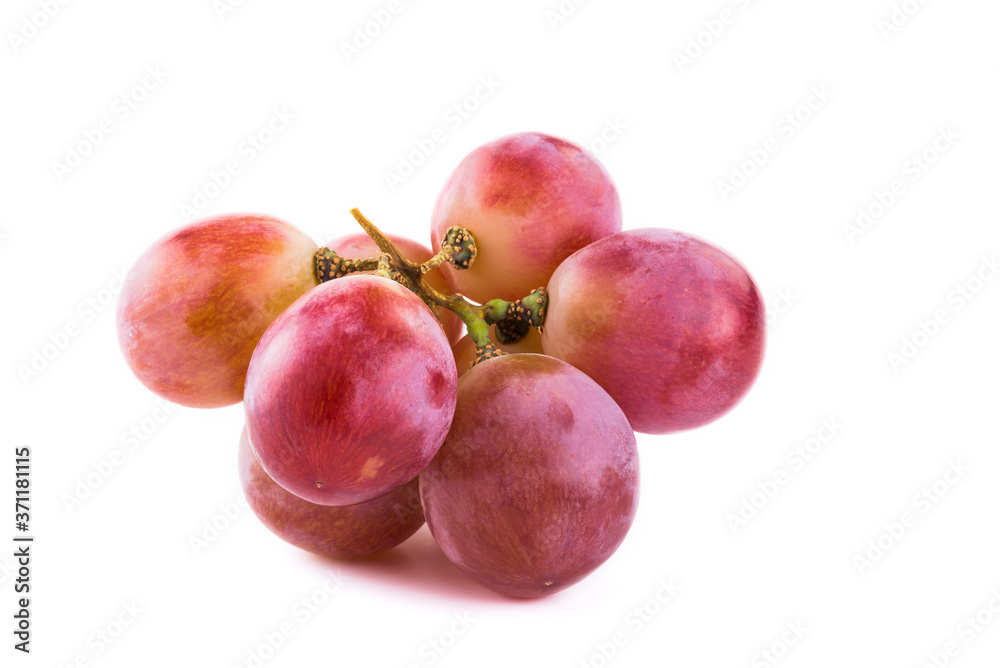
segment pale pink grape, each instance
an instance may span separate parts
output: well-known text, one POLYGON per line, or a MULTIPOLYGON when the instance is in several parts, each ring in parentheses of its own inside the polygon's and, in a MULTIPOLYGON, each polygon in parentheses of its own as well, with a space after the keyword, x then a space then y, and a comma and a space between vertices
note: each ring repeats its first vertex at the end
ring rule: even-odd
POLYGON ((456 168, 444 186, 433 211, 431 243, 435 252, 439 251, 444 234, 452 225, 469 229, 476 241, 478 255, 470 269, 460 270, 448 265, 441 268, 452 290, 480 303, 496 298, 514 302, 546 284, 560 262, 576 250, 622 229, 621 202, 610 175, 593 155, 573 143, 547 135, 529 132, 509 135, 475 149, 456 168))
POLYGON ((216 407, 239 403, 243 397, 245 374, 255 346, 269 324, 293 301, 316 285, 312 260, 318 245, 294 226, 270 216, 235 214, 212 217, 180 228, 159 239, 137 259, 127 275, 117 306, 117 329, 119 342, 127 363, 140 381, 159 396, 189 407, 216 407))

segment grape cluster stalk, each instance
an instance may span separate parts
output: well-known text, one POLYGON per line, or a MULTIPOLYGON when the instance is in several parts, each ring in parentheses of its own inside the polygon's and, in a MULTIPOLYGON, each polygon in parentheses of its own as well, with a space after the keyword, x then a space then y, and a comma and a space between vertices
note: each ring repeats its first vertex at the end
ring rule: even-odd
POLYGON ((377 257, 358 259, 343 258, 327 246, 316 251, 314 264, 317 281, 321 283, 358 272, 371 272, 402 284, 422 299, 433 311, 435 307, 446 308, 460 317, 476 346, 475 363, 507 354, 490 341, 490 325, 497 325, 497 339, 503 344, 514 344, 524 339, 532 327, 542 331, 549 294, 543 286, 538 288, 514 303, 495 298, 482 305, 473 304, 459 294, 451 295, 442 294, 424 280, 424 274, 446 262, 459 270, 470 269, 477 256, 476 240, 469 231, 460 227, 452 227, 447 230, 441 242, 441 250, 433 257, 417 265, 407 259, 396 245, 356 208, 349 211, 382 252, 377 257))

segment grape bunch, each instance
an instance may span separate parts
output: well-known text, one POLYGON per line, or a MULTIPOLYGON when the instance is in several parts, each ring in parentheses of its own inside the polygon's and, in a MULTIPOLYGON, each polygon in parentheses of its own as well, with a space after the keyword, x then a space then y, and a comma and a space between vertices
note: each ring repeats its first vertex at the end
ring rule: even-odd
POLYGON ((245 426, 239 442, 239 478, 249 505, 269 530, 301 549, 338 558, 361 558, 398 546, 425 523, 446 557, 480 584, 514 598, 546 596, 578 582, 609 558, 622 543, 635 515, 640 490, 636 433, 663 434, 699 427, 724 415, 747 393, 760 369, 764 345, 764 309, 757 286, 742 265, 718 247, 680 232, 658 228, 622 230, 621 202, 611 176, 592 155, 569 141, 523 132, 478 147, 460 163, 446 183, 431 214, 431 249, 413 240, 384 234, 357 209, 351 211, 364 232, 340 237, 322 247, 282 219, 256 215, 220 215, 184 227, 161 238, 138 259, 126 278, 116 314, 120 345, 131 370, 154 393, 185 406, 214 407, 244 402, 245 426))

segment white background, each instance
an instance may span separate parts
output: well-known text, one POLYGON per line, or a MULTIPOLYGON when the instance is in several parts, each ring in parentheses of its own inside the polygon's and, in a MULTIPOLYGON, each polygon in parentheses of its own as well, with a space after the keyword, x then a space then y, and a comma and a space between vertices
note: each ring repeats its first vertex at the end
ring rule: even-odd
POLYGON ((908 2, 892 27, 893 1, 711 0, 668 3, 596 0, 580 4, 552 2, 401 2, 388 25, 350 58, 343 50, 388 2, 245 1, 225 12, 221 3, 52 2, 48 19, 34 0, 7 0, 1 13, 0 278, 4 295, 1 496, 10 500, 14 444, 33 447, 32 655, 13 651, 13 508, 4 501, 0 529, 2 665, 169 666, 243 666, 284 623, 292 633, 262 666, 769 666, 762 649, 782 654, 780 666, 922 666, 931 659, 966 668, 996 665, 1000 652, 1000 452, 996 427, 1000 282, 989 267, 1000 248, 996 202, 1000 4, 983 0, 908 2), (767 352, 759 382, 738 408, 710 427, 671 436, 639 436, 643 486, 638 519, 618 553, 587 580, 546 600, 505 600, 469 581, 442 557, 426 530, 385 557, 361 563, 324 561, 281 543, 240 506, 235 460, 242 410, 165 409, 131 375, 117 349, 112 304, 120 274, 151 241, 185 222, 184 209, 210 187, 198 215, 251 210, 288 219, 322 242, 356 228, 347 211, 357 205, 382 228, 427 242, 430 209, 445 178, 468 151, 503 134, 527 130, 549 132, 592 147, 611 172, 622 195, 626 227, 663 226, 694 233, 727 249, 749 267, 772 311, 767 352), (439 127, 447 137, 395 188, 385 178, 439 127), (266 128, 277 108, 295 117, 250 159, 244 141, 266 128), (223 189, 209 186, 230 159, 241 169, 223 189), (719 192, 737 169, 752 173, 734 193, 719 192), (86 156, 68 172, 58 167, 82 142, 86 156), (811 441, 816 454, 801 467, 790 453, 811 441), (759 507, 745 524, 733 527, 744 500, 759 507), (91 151, 86 143, 105 118, 110 130, 91 151), (879 214, 851 232, 861 206, 879 214), (117 450, 121 456, 108 477, 95 474, 117 450), (680 591, 666 604, 662 583, 672 579, 680 591), (967 471, 935 486, 952 464, 967 471), (323 601, 306 618, 302 597, 323 601), (763 167, 744 162, 768 146, 763 167))

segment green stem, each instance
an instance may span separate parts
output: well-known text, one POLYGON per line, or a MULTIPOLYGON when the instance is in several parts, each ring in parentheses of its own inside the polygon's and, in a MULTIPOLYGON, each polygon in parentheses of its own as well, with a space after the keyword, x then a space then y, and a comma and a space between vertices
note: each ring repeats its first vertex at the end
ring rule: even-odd
POLYGON ((451 309, 464 323, 470 337, 475 343, 478 348, 484 348, 492 345, 489 335, 489 323, 480 315, 479 310, 468 303, 464 302, 459 302, 451 305, 451 309))
POLYGON ((512 303, 497 299, 488 301, 482 308, 484 318, 490 324, 495 324, 507 318, 512 303))

